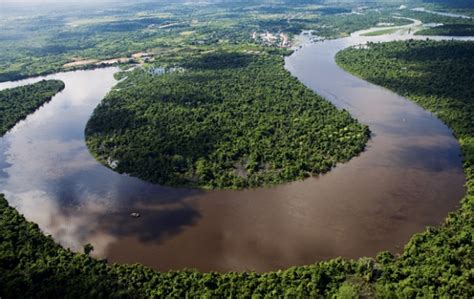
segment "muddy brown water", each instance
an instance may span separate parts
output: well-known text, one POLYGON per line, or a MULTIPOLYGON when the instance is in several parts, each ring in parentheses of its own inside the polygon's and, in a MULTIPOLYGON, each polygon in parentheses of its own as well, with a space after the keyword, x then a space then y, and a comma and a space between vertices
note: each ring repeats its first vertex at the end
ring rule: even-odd
MULTIPOLYGON (((112 68, 54 74, 46 77, 64 80, 67 87, 50 102, 19 123, 0 140, 0 192, 5 193, 10 204, 65 246, 79 251, 85 243, 93 243, 95 256, 107 257, 110 262, 127 263, 141 263, 159 270, 194 268, 204 271, 263 271, 281 269, 341 256, 352 258, 375 255, 380 250, 399 252, 413 234, 422 231, 429 225, 439 225, 450 211, 455 210, 465 191, 459 145, 448 128, 435 117, 411 102, 387 90, 354 77, 340 69, 334 62, 334 55, 340 49, 369 40, 386 40, 408 38, 401 35, 394 34, 381 37, 352 37, 303 46, 285 61, 287 69, 309 87, 369 126, 373 133, 365 152, 322 176, 273 187, 244 190, 208 191, 170 188, 150 184, 129 176, 115 173, 94 160, 85 146, 84 135, 85 125, 93 110, 115 83, 112 75, 118 69, 112 68), (138 212, 142 217, 132 218, 130 212, 138 212)), ((15 82, 0 83, 0 88, 16 86, 40 80, 36 78, 15 82)))

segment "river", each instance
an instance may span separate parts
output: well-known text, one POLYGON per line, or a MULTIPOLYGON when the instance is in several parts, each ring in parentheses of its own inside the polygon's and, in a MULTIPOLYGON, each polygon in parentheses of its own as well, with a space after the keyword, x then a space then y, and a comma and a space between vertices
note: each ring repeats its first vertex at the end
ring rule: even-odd
MULTIPOLYGON (((147 183, 135 178, 115 173, 94 160, 84 144, 84 127, 93 110, 115 83, 112 75, 118 69, 110 68, 54 74, 45 77, 64 80, 66 88, 49 102, 19 123, 0 140, 0 192, 5 193, 9 203, 66 247, 79 251, 86 242, 94 246, 94 255, 119 263, 141 263, 159 270, 194 268, 204 271, 266 271, 306 264, 339 256, 351 258, 374 255, 381 250, 399 252, 413 234, 424 230, 427 225, 439 225, 449 212, 455 210, 465 192, 459 145, 448 128, 435 117, 411 102, 387 90, 349 75, 334 63, 334 54, 342 48, 364 42, 411 38, 405 34, 395 33, 387 36, 365 37, 354 34, 347 38, 306 45, 285 60, 287 69, 309 87, 369 126, 373 133, 366 150, 359 156, 321 176, 273 187, 243 190, 217 190, 211 191, 169 188, 147 183), (140 212, 141 218, 130 217, 131 212, 140 212)), ((38 81, 41 77, 17 82, 0 83, 0 89, 38 81)))

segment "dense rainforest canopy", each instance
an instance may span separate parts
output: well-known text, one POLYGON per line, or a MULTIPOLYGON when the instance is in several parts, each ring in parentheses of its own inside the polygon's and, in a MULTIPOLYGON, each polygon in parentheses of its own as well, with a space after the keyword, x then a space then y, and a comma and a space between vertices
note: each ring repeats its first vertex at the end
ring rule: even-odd
POLYGON ((180 64, 181 70, 162 75, 155 75, 149 71, 138 69, 116 87, 97 108, 87 126, 86 133, 87 143, 90 149, 99 160, 120 171, 160 184, 197 186, 208 188, 236 188, 260 186, 298 179, 327 171, 338 162, 347 160, 363 150, 369 135, 368 127, 359 124, 345 111, 339 111, 331 104, 312 92, 284 69, 282 56, 268 52, 248 53, 217 51, 211 53, 189 56, 180 64))
POLYGON ((57 93, 65 87, 63 82, 58 80, 43 80, 33 84, 8 89, 0 90, 0 135, 3 135, 19 121, 48 101, 57 93))

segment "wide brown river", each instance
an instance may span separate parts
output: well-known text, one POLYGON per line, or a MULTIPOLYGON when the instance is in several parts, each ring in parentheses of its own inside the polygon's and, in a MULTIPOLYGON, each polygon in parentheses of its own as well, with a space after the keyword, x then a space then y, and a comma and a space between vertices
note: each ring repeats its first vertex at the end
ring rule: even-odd
MULTIPOLYGON (((434 116, 411 102, 383 88, 370 84, 343 71, 334 62, 335 53, 348 46, 374 40, 405 39, 407 35, 394 34, 381 37, 351 37, 304 46, 285 61, 287 69, 307 86, 323 96, 340 108, 346 109, 361 122, 368 125, 373 133, 365 152, 322 176, 273 187, 235 191, 208 191, 170 188, 150 184, 129 176, 118 174, 96 162, 84 144, 84 127, 93 110, 115 83, 113 75, 115 68, 54 74, 46 77, 64 80, 67 87, 50 102, 18 124, 0 140, 0 192, 5 193, 10 204, 62 244, 79 251, 85 243, 92 243, 95 256, 107 257, 110 262, 141 263, 160 270, 191 268, 207 271, 275 270, 341 256, 352 258, 375 255, 380 250, 399 252, 413 234, 424 230, 426 226, 439 224, 449 212, 455 210, 465 191, 459 146, 449 129, 434 116), (140 212, 141 218, 131 218, 130 212, 140 212)), ((0 89, 40 80, 36 78, 15 82, 0 83, 0 89)))

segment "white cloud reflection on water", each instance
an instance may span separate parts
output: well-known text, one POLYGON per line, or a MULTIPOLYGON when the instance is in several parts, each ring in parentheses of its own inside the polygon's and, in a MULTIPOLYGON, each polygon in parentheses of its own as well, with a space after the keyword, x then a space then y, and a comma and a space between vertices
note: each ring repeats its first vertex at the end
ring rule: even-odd
MULTIPOLYGON (((85 243, 94 242, 95 254, 103 254, 108 243, 112 241, 113 237, 95 233, 98 227, 99 215, 114 209, 117 188, 103 187, 110 189, 100 193, 91 192, 92 188, 75 180, 75 176, 85 176, 96 173, 97 177, 102 172, 109 170, 98 164, 89 153, 84 141, 84 127, 92 111, 115 82, 112 76, 116 69, 111 68, 85 72, 74 72, 51 75, 46 77, 65 81, 66 89, 55 97, 48 103, 19 123, 0 140, 0 147, 2 151, 3 168, 0 177, 0 192, 4 193, 10 204, 18 209, 29 220, 39 224, 44 232, 52 235, 63 245, 74 250, 80 250, 85 243)), ((36 78, 16 82, 0 84, 0 89, 35 82, 43 78, 36 78)))
POLYGON ((52 194, 43 190, 37 189, 23 192, 4 192, 10 204, 23 213, 26 218, 35 223, 41 224, 41 229, 48 235, 53 235, 56 241, 60 242, 62 245, 75 251, 81 251, 83 246, 88 243, 94 244, 94 253, 99 256, 103 256, 108 245, 116 239, 111 235, 98 232, 99 225, 97 216, 103 214, 108 210, 107 203, 97 198, 93 199, 93 194, 87 197, 89 199, 71 211, 64 213, 64 207, 60 207, 59 201, 51 198, 52 194))

